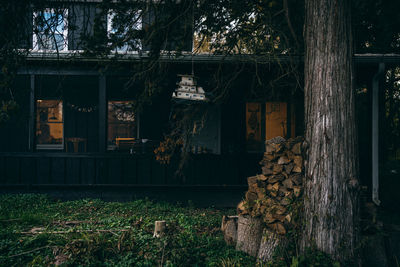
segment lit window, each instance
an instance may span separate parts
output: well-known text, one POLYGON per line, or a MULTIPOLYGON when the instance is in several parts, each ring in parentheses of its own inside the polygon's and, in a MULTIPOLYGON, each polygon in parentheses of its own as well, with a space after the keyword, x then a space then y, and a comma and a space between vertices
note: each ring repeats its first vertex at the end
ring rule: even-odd
POLYGON ((246 147, 248 152, 262 152, 264 148, 264 141, 279 136, 286 138, 295 136, 295 119, 294 106, 290 105, 290 110, 288 111, 289 104, 285 102, 267 102, 263 103, 255 102, 246 102, 246 147))
POLYGON ((133 101, 108 101, 108 149, 118 149, 124 146, 133 144, 137 136, 136 132, 137 128, 136 116, 133 110, 133 101))
POLYGON ((68 9, 62 9, 60 10, 56 9, 44 9, 46 10, 35 12, 34 15, 34 19, 33 23, 34 27, 33 42, 33 50, 44 50, 67 51, 68 49, 68 37, 67 39, 68 32, 67 25, 68 9))
POLYGON ((63 149, 63 105, 62 101, 58 100, 36 100, 36 139, 37 149, 63 149))
POLYGON ((142 29, 142 24, 141 11, 137 10, 128 10, 123 12, 110 10, 108 14, 108 20, 107 24, 108 36, 111 41, 110 45, 114 46, 116 52, 128 52, 137 51, 142 49, 140 38, 134 38, 138 31, 142 29))

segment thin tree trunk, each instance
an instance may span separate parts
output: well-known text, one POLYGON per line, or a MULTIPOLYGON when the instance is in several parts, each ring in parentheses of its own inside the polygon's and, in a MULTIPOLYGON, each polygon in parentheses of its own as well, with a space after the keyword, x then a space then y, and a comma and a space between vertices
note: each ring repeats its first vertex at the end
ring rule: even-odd
POLYGON ((354 258, 358 231, 358 161, 356 149, 356 138, 355 101, 352 78, 353 73, 352 64, 352 42, 350 8, 350 0, 305 0, 305 44, 306 48, 305 59, 305 105, 306 141, 308 145, 308 158, 305 163, 305 172, 306 176, 304 201, 305 207, 305 224, 302 243, 302 248, 315 245, 319 249, 331 255, 337 260, 344 261, 354 258))

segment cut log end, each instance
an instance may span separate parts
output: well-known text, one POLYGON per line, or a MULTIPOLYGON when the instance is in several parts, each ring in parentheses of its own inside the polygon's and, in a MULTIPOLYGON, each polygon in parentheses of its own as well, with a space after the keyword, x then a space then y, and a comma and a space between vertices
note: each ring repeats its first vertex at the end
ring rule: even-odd
POLYGON ((161 237, 165 234, 166 226, 166 221, 155 221, 155 227, 153 237, 157 237, 157 238, 161 237))

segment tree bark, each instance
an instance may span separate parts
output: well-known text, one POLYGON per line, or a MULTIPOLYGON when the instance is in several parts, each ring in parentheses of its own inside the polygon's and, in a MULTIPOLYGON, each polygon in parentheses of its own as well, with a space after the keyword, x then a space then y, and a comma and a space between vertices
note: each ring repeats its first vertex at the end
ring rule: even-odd
POLYGON ((285 251, 287 246, 287 240, 285 236, 279 235, 265 228, 262 235, 259 249, 258 254, 258 258, 265 262, 269 262, 273 260, 273 257, 276 253, 278 248, 281 251, 285 251))
POLYGON ((239 215, 238 218, 237 241, 236 246, 236 250, 243 251, 254 257, 257 257, 263 230, 263 223, 261 218, 256 217, 252 217, 248 215, 242 216, 244 215, 239 215))
POLYGON ((305 0, 305 7, 305 99, 306 141, 308 146, 307 157, 305 164, 305 195, 304 199, 305 211, 305 224, 302 243, 302 248, 315 245, 319 249, 331 255, 335 259, 343 262, 355 256, 355 248, 358 235, 358 161, 356 149, 356 141, 355 99, 353 90, 352 43, 350 7, 350 1, 320 0, 321 1, 305 0))

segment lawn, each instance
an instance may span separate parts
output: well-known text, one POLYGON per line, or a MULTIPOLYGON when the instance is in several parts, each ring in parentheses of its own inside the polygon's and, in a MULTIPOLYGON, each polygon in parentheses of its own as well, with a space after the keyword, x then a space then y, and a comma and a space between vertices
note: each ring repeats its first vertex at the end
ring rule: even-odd
POLYGON ((211 266, 256 266, 255 259, 235 250, 225 244, 222 233, 219 229, 222 216, 236 213, 233 209, 197 208, 190 205, 177 205, 161 202, 153 202, 149 200, 139 200, 121 203, 117 202, 106 202, 96 199, 87 199, 67 202, 53 200, 45 195, 24 194, 26 195, 0 195, 0 266, 47 266, 57 264, 68 266, 211 266), (167 231, 164 237, 158 238, 153 237, 154 224, 155 220, 165 220, 167 224, 167 231))

